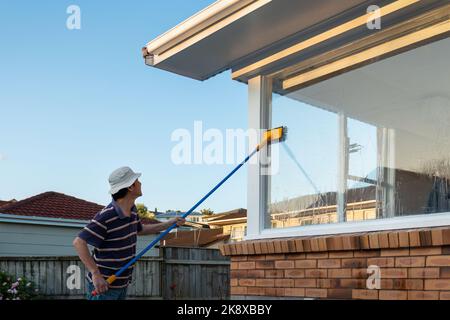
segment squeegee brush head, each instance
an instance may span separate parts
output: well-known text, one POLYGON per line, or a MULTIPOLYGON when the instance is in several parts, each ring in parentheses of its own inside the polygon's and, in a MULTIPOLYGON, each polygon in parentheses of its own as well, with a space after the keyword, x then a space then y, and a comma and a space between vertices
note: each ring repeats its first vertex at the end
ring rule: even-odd
POLYGON ((287 136, 287 127, 281 126, 280 127, 274 128, 269 130, 264 133, 263 140, 264 141, 269 144, 273 143, 282 142, 286 140, 287 136))

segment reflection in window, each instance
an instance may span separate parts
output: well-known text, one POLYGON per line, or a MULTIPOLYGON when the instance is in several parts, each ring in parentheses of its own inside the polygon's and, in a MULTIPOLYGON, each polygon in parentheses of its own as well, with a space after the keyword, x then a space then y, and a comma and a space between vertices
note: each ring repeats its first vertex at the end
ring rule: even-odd
POLYGON ((274 93, 272 107, 272 127, 283 125, 288 127, 288 140, 279 146, 279 168, 268 179, 266 227, 278 228, 386 218, 411 215, 450 212, 450 76, 450 66, 447 55, 450 50, 450 39, 444 39, 374 63, 284 95, 274 93))

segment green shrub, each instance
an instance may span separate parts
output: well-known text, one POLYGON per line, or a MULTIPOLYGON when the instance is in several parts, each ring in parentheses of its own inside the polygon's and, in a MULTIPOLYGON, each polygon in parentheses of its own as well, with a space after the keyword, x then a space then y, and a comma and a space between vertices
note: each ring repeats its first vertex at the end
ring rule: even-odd
POLYGON ((37 299, 39 296, 38 290, 33 282, 24 277, 20 277, 16 279, 15 277, 8 274, 0 270, 0 300, 24 300, 37 299))

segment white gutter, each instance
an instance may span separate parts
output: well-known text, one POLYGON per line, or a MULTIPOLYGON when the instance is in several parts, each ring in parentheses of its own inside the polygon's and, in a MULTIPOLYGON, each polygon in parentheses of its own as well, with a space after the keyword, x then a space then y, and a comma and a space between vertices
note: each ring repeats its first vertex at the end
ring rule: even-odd
POLYGON ((6 214, 0 213, 0 223, 9 223, 28 224, 41 225, 58 226, 71 227, 82 228, 90 221, 86 220, 71 219, 59 218, 54 218, 34 216, 27 216, 10 214, 6 214))
POLYGON ((273 0, 218 0, 212 4, 148 43, 143 49, 143 55, 148 65, 154 65, 197 42, 206 37, 266 4, 273 0))

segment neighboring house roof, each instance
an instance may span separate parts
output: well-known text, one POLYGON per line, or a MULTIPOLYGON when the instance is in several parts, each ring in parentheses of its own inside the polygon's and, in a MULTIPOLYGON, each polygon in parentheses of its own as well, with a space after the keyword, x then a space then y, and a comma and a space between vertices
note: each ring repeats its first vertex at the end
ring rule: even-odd
POLYGON ((11 199, 13 200, 6 201, 0 200, 0 207, 4 206, 8 204, 13 203, 17 201, 16 199, 11 199))
MULTIPOLYGON (((163 213, 158 213, 154 216, 159 219, 162 218, 172 218, 183 215, 186 212, 181 212, 172 211, 163 213)), ((199 212, 195 212, 195 211, 191 213, 190 216, 201 216, 203 215, 199 212)))
POLYGON ((217 217, 212 217, 208 219, 208 223, 214 224, 220 222, 232 219, 237 219, 246 218, 247 214, 247 210, 243 208, 239 208, 239 209, 232 210, 227 212, 217 214, 219 216, 217 217))
POLYGON ((80 199, 75 197, 56 192, 50 191, 22 200, 7 204, 1 207, 0 212, 5 214, 9 214, 27 216, 32 216, 56 218, 84 220, 90 220, 96 213, 104 208, 104 206, 99 204, 80 199))
POLYGON ((201 229, 189 231, 180 231, 169 233, 161 242, 161 246, 172 246, 195 247, 204 247, 209 246, 219 241, 224 241, 228 240, 230 236, 223 234, 222 228, 218 228, 216 229, 201 229))

